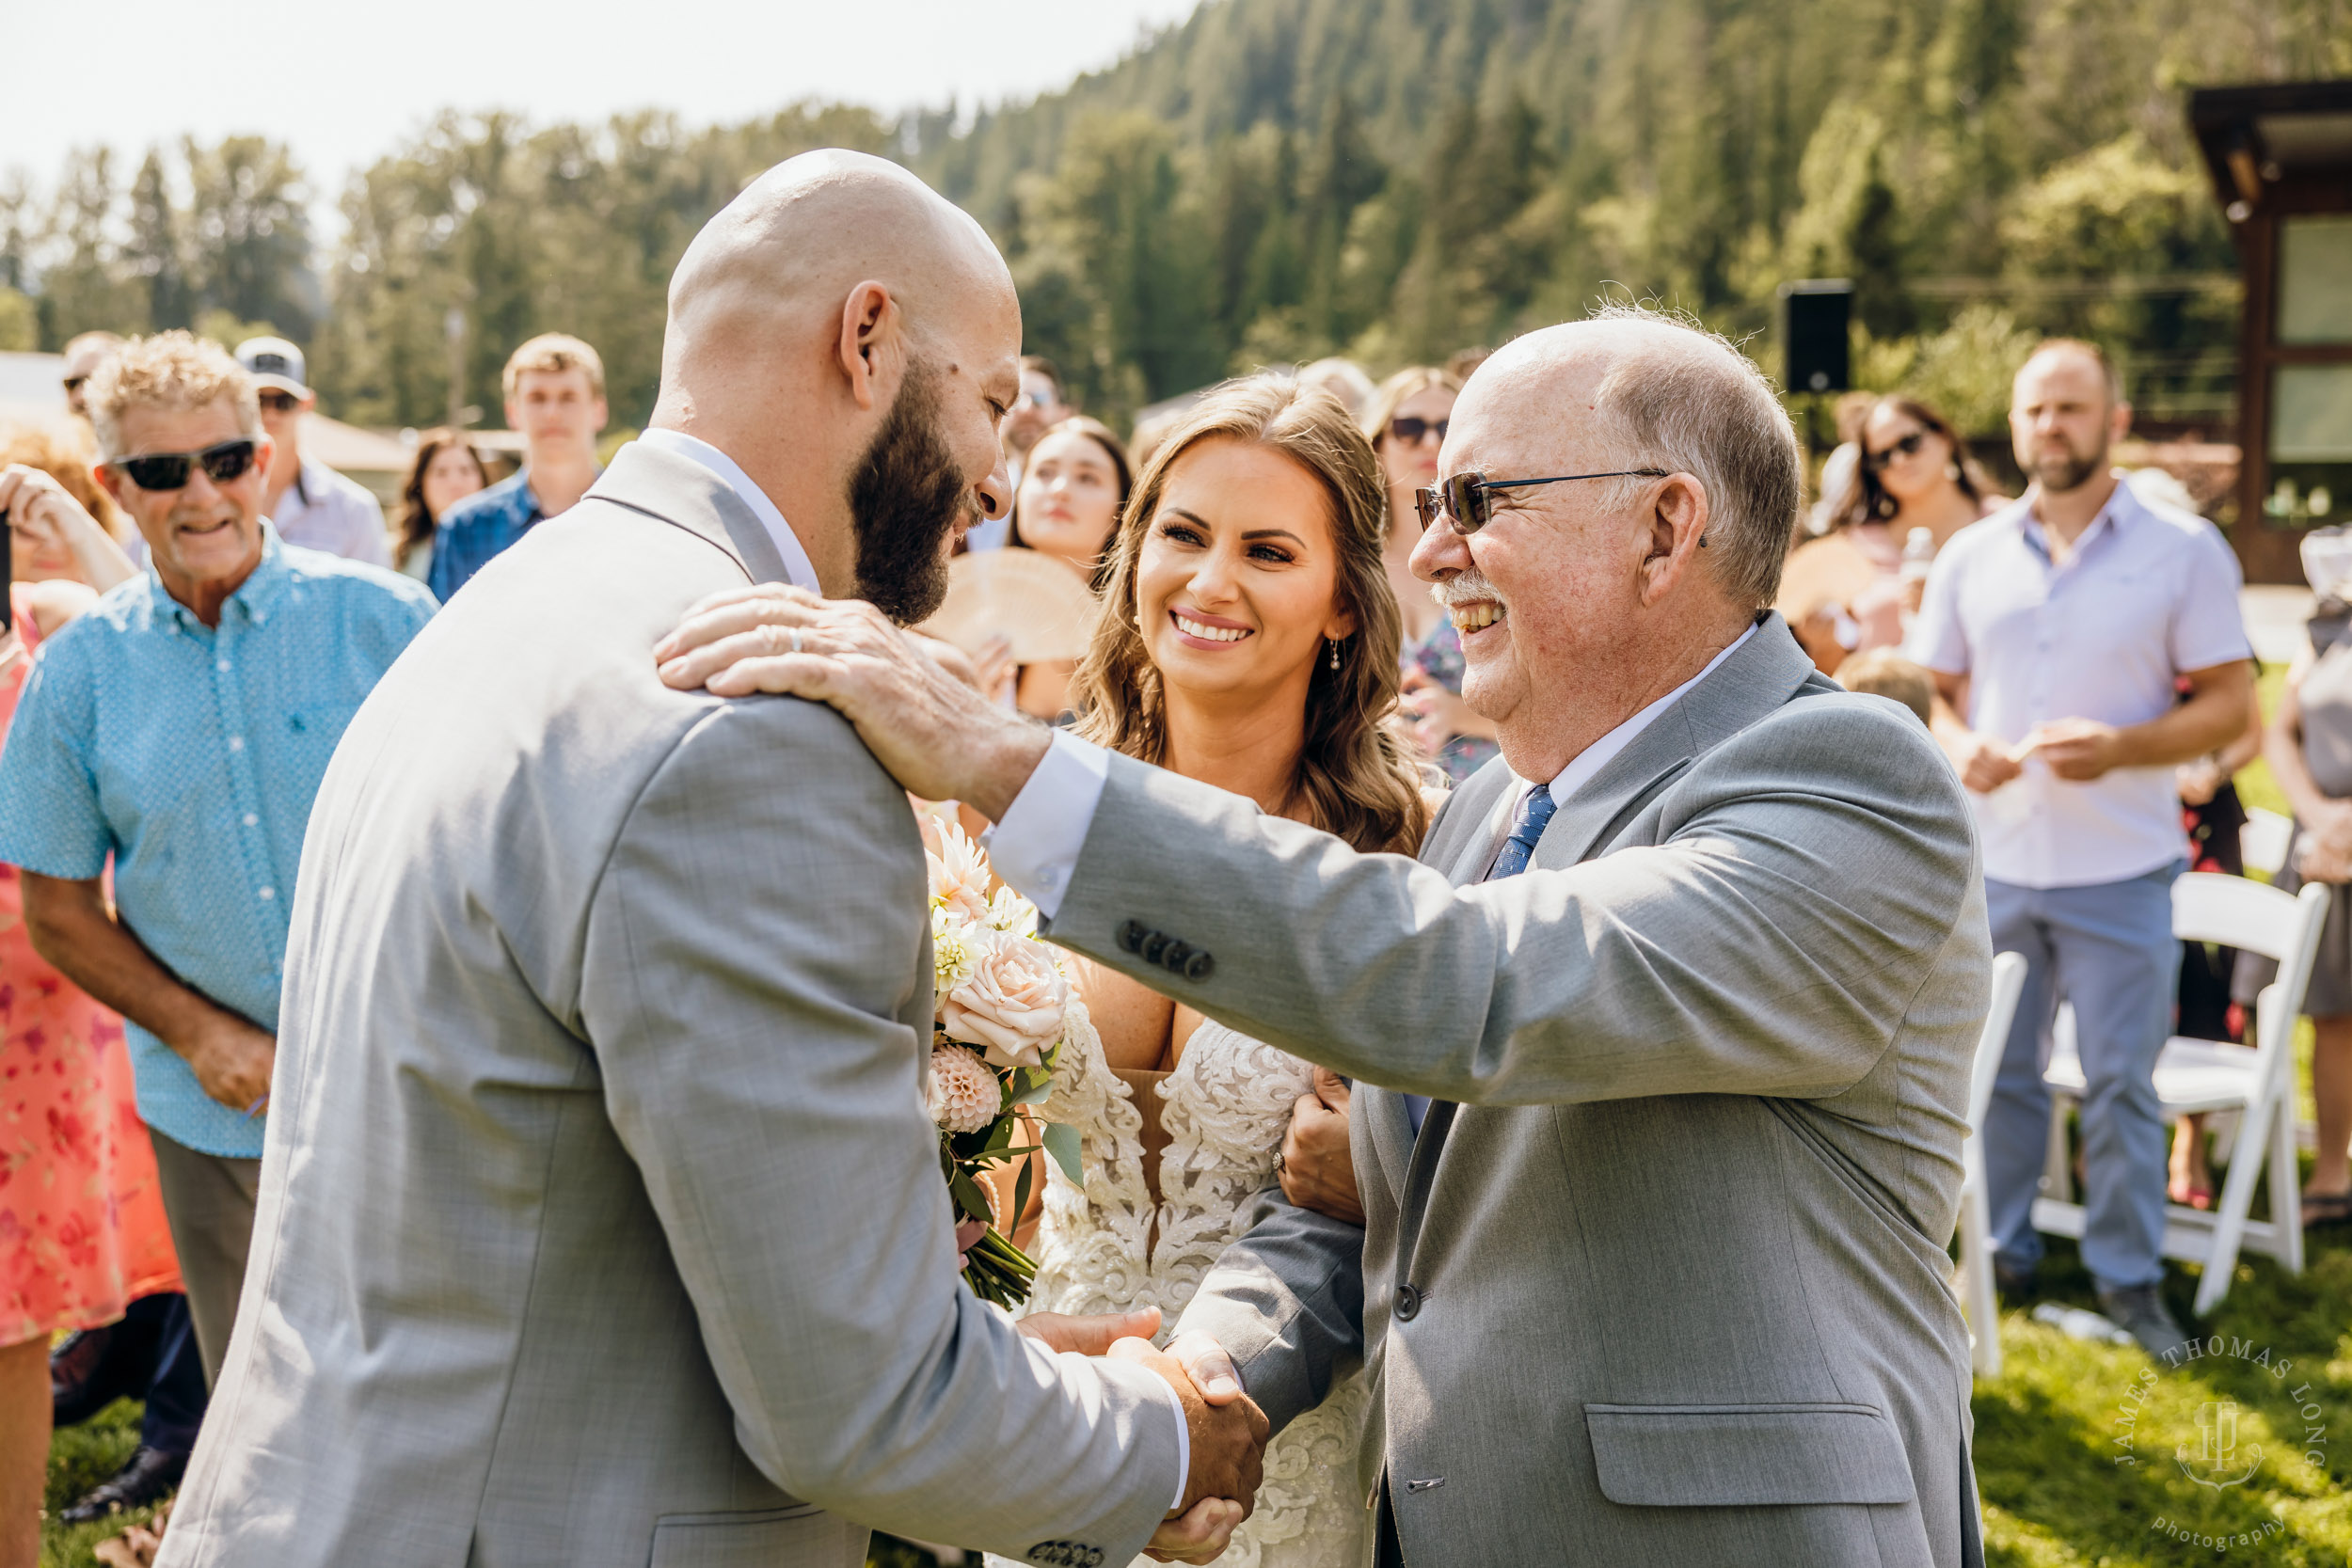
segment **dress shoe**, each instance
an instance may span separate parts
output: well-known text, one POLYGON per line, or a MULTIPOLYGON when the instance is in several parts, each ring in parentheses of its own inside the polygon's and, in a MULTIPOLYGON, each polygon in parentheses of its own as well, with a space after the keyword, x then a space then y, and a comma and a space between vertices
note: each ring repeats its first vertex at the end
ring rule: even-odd
POLYGON ((50 1353, 54 1426, 60 1428, 81 1424, 119 1398, 139 1391, 135 1385, 136 1358, 113 1354, 116 1328, 110 1326, 72 1332, 50 1353))
POLYGON ((2160 1358, 2182 1344, 2188 1338, 2162 1302, 2158 1284, 2153 1283, 2128 1287, 2099 1287, 2096 1292, 2102 1314, 2127 1332, 2152 1356, 2160 1358))
POLYGON ((179 1483, 191 1457, 186 1452, 168 1452, 140 1445, 121 1469, 61 1513, 62 1523, 77 1525, 96 1522, 123 1512, 144 1507, 167 1496, 179 1483))

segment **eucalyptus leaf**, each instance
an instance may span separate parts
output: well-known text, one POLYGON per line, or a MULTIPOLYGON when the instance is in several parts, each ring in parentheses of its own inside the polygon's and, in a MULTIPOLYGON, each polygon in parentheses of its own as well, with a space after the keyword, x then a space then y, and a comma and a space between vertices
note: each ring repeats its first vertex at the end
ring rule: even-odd
POLYGON ((951 1193, 965 1217, 984 1221, 992 1220, 993 1216, 985 1195, 972 1176, 959 1169, 950 1181, 951 1193))
POLYGON ((1083 1186, 1083 1177, 1080 1136, 1074 1127, 1064 1124, 1047 1124, 1042 1128, 1041 1140, 1047 1151, 1073 1185, 1083 1186))
POLYGON ((1016 1182, 1014 1202, 1010 1217, 1014 1227, 1018 1227, 1025 1214, 1032 1187, 1035 1166, 1025 1163, 1021 1167, 1016 1182))

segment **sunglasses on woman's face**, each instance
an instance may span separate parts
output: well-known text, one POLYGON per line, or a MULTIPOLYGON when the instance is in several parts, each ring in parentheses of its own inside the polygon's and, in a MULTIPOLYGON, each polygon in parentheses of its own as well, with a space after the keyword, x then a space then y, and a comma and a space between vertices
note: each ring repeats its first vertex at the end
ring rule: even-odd
POLYGON ((1435 488, 1422 488, 1415 491, 1416 511, 1424 532, 1442 516, 1449 517, 1455 531, 1466 537, 1478 531, 1491 519, 1493 491, 1613 477, 1666 477, 1669 471, 1656 467, 1637 469, 1492 482, 1475 469, 1453 476, 1435 488))
POLYGON ((1433 435, 1442 442, 1450 425, 1450 419, 1441 419, 1432 421, 1421 418, 1401 416, 1391 420, 1388 430, 1391 437, 1406 445, 1419 444, 1425 436, 1433 435))
POLYGON ((300 406, 300 399, 291 394, 277 390, 264 390, 258 394, 259 404, 265 410, 282 415, 297 411, 300 406))
POLYGON ((1873 471, 1883 469, 1899 456, 1907 457, 1914 455, 1920 450, 1928 436, 1926 431, 1915 430, 1898 440, 1885 450, 1867 453, 1865 463, 1873 471))
POLYGON ((147 454, 113 460, 110 464, 144 491, 156 492, 183 489, 190 480, 192 467, 199 464, 209 478, 217 484, 235 481, 249 471, 258 451, 255 439, 241 436, 194 452, 147 454))

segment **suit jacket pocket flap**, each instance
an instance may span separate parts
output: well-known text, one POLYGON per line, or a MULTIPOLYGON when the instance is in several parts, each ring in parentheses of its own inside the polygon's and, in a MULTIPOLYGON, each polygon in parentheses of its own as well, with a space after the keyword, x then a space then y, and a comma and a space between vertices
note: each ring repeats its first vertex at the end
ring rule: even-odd
POLYGON ((811 1506, 731 1513, 665 1515, 656 1521, 649 1568, 775 1568, 779 1565, 823 1565, 828 1568, 851 1562, 849 1521, 811 1506))
POLYGON ((1586 1404, 1585 1411, 1602 1494, 1613 1503, 1642 1506, 1737 1506, 1811 1504, 1895 1504, 1912 1501, 1915 1493, 1899 1432, 1882 1412, 1868 1405, 1839 1403, 1639 1406, 1586 1404))

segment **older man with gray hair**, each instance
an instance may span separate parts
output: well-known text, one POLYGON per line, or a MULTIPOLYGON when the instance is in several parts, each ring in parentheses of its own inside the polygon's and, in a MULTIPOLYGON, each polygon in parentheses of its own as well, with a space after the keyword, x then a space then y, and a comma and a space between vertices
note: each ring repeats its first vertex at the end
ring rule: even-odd
POLYGON ((1502 756, 1457 790, 1415 861, 1363 853, 1216 790, 1034 727, 969 695, 864 608, 748 590, 705 607, 661 649, 667 680, 821 696, 849 714, 883 764, 918 795, 959 798, 995 818, 995 866, 1048 913, 1050 937, 1230 1025, 1360 1080, 1349 1129, 1367 1226, 1359 1231, 1271 1194, 1184 1313, 1173 1350, 1213 1399, 1248 1391, 1278 1427, 1319 1400, 1339 1364, 1362 1354, 1374 1389, 1360 1471, 1386 1563, 1978 1563, 1964 1330, 1945 1278, 1961 1180, 1965 1090, 1991 967, 1983 887, 1962 787, 1923 727, 1891 702, 1843 692, 1817 675, 1770 605, 1799 503, 1797 442, 1766 380, 1724 341, 1650 312, 1616 311, 1522 337, 1478 370, 1458 403, 1413 562, 1461 628, 1470 705, 1497 723, 1502 756))

